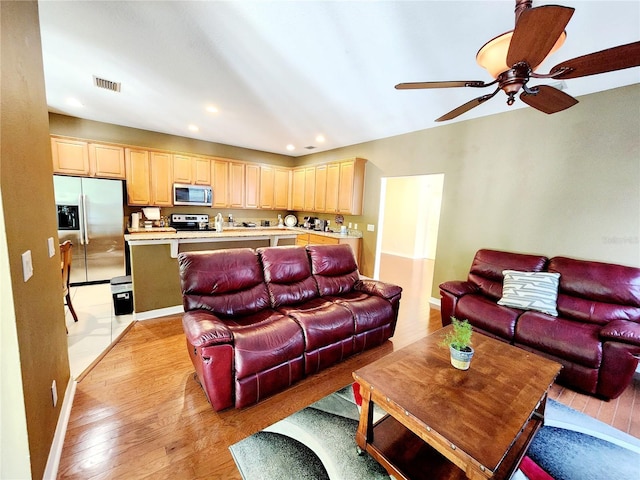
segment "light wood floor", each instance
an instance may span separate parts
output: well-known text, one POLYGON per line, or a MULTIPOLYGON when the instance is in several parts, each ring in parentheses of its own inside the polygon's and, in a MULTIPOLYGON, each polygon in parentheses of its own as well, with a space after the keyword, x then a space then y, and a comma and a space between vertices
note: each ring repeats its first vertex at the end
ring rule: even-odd
MULTIPOLYGON (((405 275, 399 283, 404 289, 397 330, 393 339, 382 346, 351 358, 303 381, 255 406, 240 410, 213 411, 197 383, 192 378, 193 368, 188 357, 179 315, 136 323, 104 358, 78 384, 63 449, 58 478, 91 479, 125 478, 130 479, 241 479, 227 447, 352 382, 351 372, 441 327, 439 312, 428 308, 429 290, 413 291, 405 286, 412 275, 405 275)), ((640 383, 636 380, 617 401, 604 402, 554 386, 550 396, 640 438, 640 426, 637 421, 640 399, 640 383)))

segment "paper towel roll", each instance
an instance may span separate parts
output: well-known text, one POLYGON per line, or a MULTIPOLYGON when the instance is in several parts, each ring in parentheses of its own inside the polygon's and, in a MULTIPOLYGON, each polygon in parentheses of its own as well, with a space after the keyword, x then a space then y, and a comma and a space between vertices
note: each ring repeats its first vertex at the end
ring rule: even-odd
POLYGON ((131 216, 131 228, 133 228, 135 229, 139 228, 140 214, 141 213, 132 213, 131 216))

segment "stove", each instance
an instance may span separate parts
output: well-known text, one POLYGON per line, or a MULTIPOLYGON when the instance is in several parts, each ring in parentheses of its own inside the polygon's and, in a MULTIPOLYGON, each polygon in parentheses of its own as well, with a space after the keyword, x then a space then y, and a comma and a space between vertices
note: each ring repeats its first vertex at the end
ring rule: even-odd
POLYGON ((169 225, 179 231, 200 230, 215 230, 209 227, 209 215, 205 214, 170 214, 169 225))

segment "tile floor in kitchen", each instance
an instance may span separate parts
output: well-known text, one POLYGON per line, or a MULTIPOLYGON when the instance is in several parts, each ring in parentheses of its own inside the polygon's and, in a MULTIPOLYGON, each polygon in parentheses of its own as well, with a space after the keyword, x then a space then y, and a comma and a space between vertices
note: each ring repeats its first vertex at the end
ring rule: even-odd
POLYGON ((74 322, 73 318, 67 307, 65 307, 65 317, 68 334, 69 359, 71 375, 77 380, 87 368, 107 350, 115 339, 133 322, 133 315, 115 315, 110 283, 102 284, 71 287, 71 301, 78 317, 78 323, 74 322))

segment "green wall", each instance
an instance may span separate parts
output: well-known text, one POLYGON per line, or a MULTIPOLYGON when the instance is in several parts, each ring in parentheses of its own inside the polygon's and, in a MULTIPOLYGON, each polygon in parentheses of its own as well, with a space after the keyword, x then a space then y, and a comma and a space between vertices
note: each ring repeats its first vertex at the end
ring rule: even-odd
POLYGON ((2 281, 2 337, 0 347, 2 351, 2 409, 0 478, 13 478, 42 478, 44 473, 70 374, 68 359, 59 252, 49 258, 46 240, 52 236, 57 246, 57 220, 55 210, 49 130, 42 61, 37 2, 4 2, 0 3, 1 33, 1 104, 0 191, 2 202, 4 239, 0 242, 2 259, 0 277, 2 281), (21 254, 31 250, 34 274, 26 283, 23 279, 21 254), (58 404, 53 406, 51 388, 53 380, 57 382, 58 404), (28 452, 25 443, 25 424, 28 441, 28 452))

